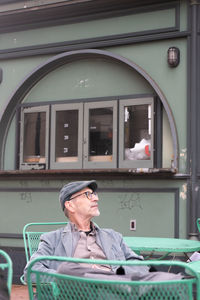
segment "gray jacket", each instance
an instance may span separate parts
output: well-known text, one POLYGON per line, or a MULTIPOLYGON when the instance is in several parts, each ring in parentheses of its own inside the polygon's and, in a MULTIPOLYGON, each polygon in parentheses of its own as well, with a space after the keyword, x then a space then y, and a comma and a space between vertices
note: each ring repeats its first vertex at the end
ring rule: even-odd
MULTIPOLYGON (((41 240, 37 251, 32 255, 31 260, 32 260, 40 256, 62 256, 73 257, 80 235, 78 231, 72 231, 71 225, 69 222, 66 227, 50 232, 43 234, 40 239, 41 240)), ((101 247, 106 256, 108 260, 128 260, 132 259, 143 260, 143 257, 138 255, 129 248, 124 242, 121 234, 111 229, 102 229, 96 226, 96 240, 97 244, 101 247)), ((49 272, 53 272, 55 273, 59 266, 60 262, 56 261, 43 261, 36 263, 34 269, 40 271, 49 272)), ((149 268, 145 266, 124 266, 125 272, 127 274, 139 273, 141 277, 141 275, 145 275, 149 273, 149 268)), ((24 270, 24 275, 26 280, 27 264, 24 270)), ((112 266, 114 273, 118 266, 112 266)))

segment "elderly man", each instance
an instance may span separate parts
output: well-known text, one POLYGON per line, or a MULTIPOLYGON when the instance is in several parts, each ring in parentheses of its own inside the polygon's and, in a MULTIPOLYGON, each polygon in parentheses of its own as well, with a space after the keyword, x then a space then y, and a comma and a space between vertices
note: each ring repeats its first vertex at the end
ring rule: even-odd
MULTIPOLYGON (((65 256, 69 257, 95 259, 116 260, 143 260, 143 257, 138 255, 131 250, 124 242, 121 234, 111 229, 102 229, 92 222, 92 218, 100 215, 98 204, 97 184, 95 180, 90 181, 81 181, 68 183, 61 189, 59 198, 62 209, 69 220, 68 225, 64 228, 51 232, 42 235, 40 244, 38 249, 31 259, 44 255, 65 256)), ((100 265, 80 265, 69 263, 62 263, 51 261, 49 262, 39 263, 35 266, 39 271, 64 273, 83 276, 86 274, 98 274, 108 276, 124 276, 133 279, 137 279, 154 280, 163 278, 167 279, 180 278, 180 275, 171 274, 161 272, 149 272, 149 267, 145 266, 124 266, 123 269, 116 266, 100 265), (158 274, 163 273, 162 276, 158 274)), ((26 277, 27 265, 24 272, 26 277)))

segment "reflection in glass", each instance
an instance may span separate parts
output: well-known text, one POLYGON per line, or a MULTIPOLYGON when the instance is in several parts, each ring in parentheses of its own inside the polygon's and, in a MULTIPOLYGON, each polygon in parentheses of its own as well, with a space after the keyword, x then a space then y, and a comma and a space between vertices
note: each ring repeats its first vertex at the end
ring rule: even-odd
POLYGON ((90 109, 89 112, 89 160, 92 161, 112 161, 113 147, 113 109, 114 108, 110 107, 108 108, 104 108, 90 109))
POLYGON ((151 105, 145 104, 141 105, 125 106, 124 109, 124 148, 125 146, 124 154, 126 160, 150 160, 151 156, 151 105))
POLYGON ((74 162, 78 161, 78 110, 68 110, 64 111, 57 111, 56 114, 56 123, 55 154, 55 158, 56 162, 74 162))
POLYGON ((46 129, 45 131, 46 125, 46 113, 44 112, 34 112, 32 113, 25 113, 24 116, 24 133, 23 154, 23 160, 24 162, 33 163, 45 163, 45 139, 46 129))

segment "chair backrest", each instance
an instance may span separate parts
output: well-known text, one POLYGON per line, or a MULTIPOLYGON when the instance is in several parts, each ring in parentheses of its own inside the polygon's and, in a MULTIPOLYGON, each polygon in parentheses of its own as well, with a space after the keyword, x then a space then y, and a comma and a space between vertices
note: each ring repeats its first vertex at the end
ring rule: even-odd
POLYGON ((200 300, 200 287, 198 274, 186 263, 175 261, 139 261, 135 260, 123 261, 94 260, 58 257, 43 256, 45 257, 39 257, 31 262, 27 271, 27 277, 30 300, 37 298, 37 300, 49 299, 88 300, 99 299, 136 300, 153 300, 157 299, 168 300, 189 300, 193 299, 200 300), (180 279, 164 281, 134 281, 125 279, 124 281, 115 279, 102 278, 80 277, 50 272, 41 272, 33 269, 35 264, 43 260, 46 262, 54 260, 60 263, 65 262, 70 262, 94 264, 122 265, 148 265, 161 266, 159 265, 169 266, 169 270, 173 266, 187 270, 191 276, 185 279, 180 279), (33 282, 36 282, 33 289, 33 282))
POLYGON ((197 218, 197 226, 199 233, 200 231, 200 218, 197 218))
POLYGON ((24 226, 23 231, 23 236, 25 251, 26 259, 27 263, 29 261, 31 256, 33 255, 35 251, 37 251, 40 240, 40 237, 43 233, 58 229, 59 226, 61 225, 65 225, 68 223, 66 222, 42 222, 38 223, 29 223, 24 226))
POLYGON ((10 257, 5 251, 1 250, 0 251, 0 255, 1 259, 3 256, 3 260, 0 264, 0 268, 3 272, 4 277, 6 278, 7 286, 9 294, 10 294, 12 285, 13 271, 12 261, 10 257))

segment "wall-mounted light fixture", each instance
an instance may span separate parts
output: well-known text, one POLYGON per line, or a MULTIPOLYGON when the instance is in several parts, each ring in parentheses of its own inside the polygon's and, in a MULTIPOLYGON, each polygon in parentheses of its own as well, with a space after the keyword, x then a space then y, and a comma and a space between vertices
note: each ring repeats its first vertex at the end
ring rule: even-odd
POLYGON ((179 65, 180 59, 180 52, 179 48, 175 47, 170 47, 168 50, 167 56, 168 64, 171 67, 177 67, 179 65))

